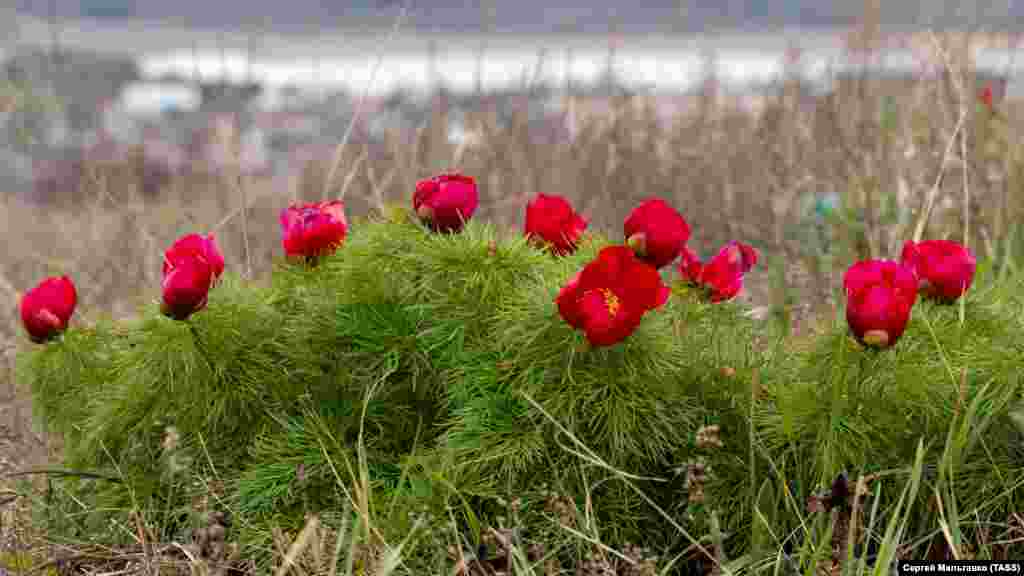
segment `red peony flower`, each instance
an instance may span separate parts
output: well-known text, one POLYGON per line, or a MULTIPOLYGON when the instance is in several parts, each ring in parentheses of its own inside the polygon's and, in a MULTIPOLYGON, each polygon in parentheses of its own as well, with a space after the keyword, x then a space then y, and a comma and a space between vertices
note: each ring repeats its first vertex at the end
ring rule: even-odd
POLYGON ((668 264, 678 256, 690 237, 690 229, 684 218, 666 202, 659 198, 652 198, 644 201, 631 212, 624 222, 624 231, 627 245, 634 249, 639 257, 656 268, 660 268, 668 264))
POLYGON ((695 285, 699 285, 700 281, 700 274, 703 267, 703 263, 692 249, 685 245, 681 252, 681 260, 679 264, 679 271, 682 277, 688 282, 695 285))
POLYGON ((662 282, 657 270, 637 258, 630 248, 622 246, 611 246, 602 249, 595 260, 588 264, 561 289, 555 300, 561 316, 574 328, 583 330, 589 343, 595 347, 612 345, 626 338, 639 326, 642 316, 648 311, 659 307, 667 301, 670 291, 662 282))
POLYGON ((53 338, 65 330, 77 304, 77 294, 74 284, 68 276, 47 278, 23 296, 20 303, 21 318, 25 329, 31 340, 36 343, 43 343, 53 338))
POLYGON ((221 277, 225 267, 225 260, 217 245, 213 233, 204 237, 197 234, 190 234, 180 238, 166 251, 163 266, 163 273, 165 277, 173 265, 173 261, 185 258, 201 257, 211 265, 214 283, 221 277))
POLYGON ((459 232, 478 207, 478 193, 475 180, 471 177, 455 173, 448 173, 418 182, 413 197, 413 207, 419 217, 433 229, 442 232, 459 232))
POLYGON ((224 260, 217 247, 212 236, 204 237, 193 234, 179 239, 164 254, 161 310, 166 316, 182 321, 192 314, 201 310, 206 306, 208 293, 223 272, 224 260))
POLYGON ((976 269, 976 259, 967 248, 956 242, 945 240, 931 240, 918 243, 909 241, 904 244, 901 257, 901 263, 913 271, 919 280, 919 289, 922 294, 943 302, 951 303, 964 294, 972 283, 976 269))
POLYGON ((979 100, 982 102, 989 112, 994 111, 994 92, 991 83, 987 83, 982 89, 979 94, 979 100))
POLYGON ((588 225, 588 221, 583 217, 575 212, 570 203, 560 196, 539 193, 526 206, 525 235, 533 240, 550 246, 553 253, 560 255, 570 254, 575 250, 579 237, 588 225))
POLYGON ((851 331, 858 341, 865 345, 883 348, 894 345, 903 333, 909 320, 910 313, 917 296, 917 280, 912 270, 898 263, 884 260, 869 260, 856 263, 847 270, 844 276, 844 286, 847 298, 846 316, 851 331))
POLYGON ((342 200, 323 202, 291 206, 281 211, 279 218, 282 236, 282 245, 287 256, 312 259, 332 253, 343 243, 347 233, 348 225, 342 200))
POLYGON ((758 253, 754 248, 746 244, 734 241, 725 246, 707 263, 702 263, 693 251, 684 246, 679 267, 679 271, 683 278, 693 284, 704 287, 709 290, 711 302, 715 303, 729 300, 735 297, 742 288, 744 275, 758 262, 758 253))

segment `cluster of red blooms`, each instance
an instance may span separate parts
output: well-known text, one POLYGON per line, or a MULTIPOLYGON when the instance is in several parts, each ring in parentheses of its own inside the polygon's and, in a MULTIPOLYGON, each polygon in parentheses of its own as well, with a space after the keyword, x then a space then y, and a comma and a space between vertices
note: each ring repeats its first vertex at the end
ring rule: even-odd
MULTIPOLYGON (((629 214, 623 225, 625 244, 606 247, 562 288, 556 299, 560 314, 572 327, 582 330, 591 346, 608 346, 625 339, 639 326, 642 315, 666 303, 670 292, 658 271, 682 256, 678 269, 681 278, 692 285, 702 287, 712 303, 732 299, 741 290, 743 277, 757 262, 757 252, 746 244, 730 242, 705 264, 686 245, 691 232, 686 220, 664 200, 653 198, 644 201, 629 214)), ((566 246, 574 246, 586 222, 575 214, 564 199, 539 195, 530 206, 551 205, 558 208, 542 210, 534 207, 534 216, 527 210, 526 233, 563 251, 566 246)))
POLYGON ((911 310, 919 293, 940 302, 952 303, 964 294, 972 283, 976 269, 976 259, 970 251, 956 242, 945 240, 931 240, 919 242, 905 242, 899 262, 884 260, 870 260, 858 262, 849 268, 844 276, 844 287, 847 299, 846 315, 848 324, 855 338, 863 344, 876 347, 887 347, 893 345, 903 333, 909 320, 911 310))
MULTIPOLYGON (((749 245, 735 241, 727 244, 711 259, 703 263, 687 245, 691 230, 684 218, 665 201, 655 198, 644 201, 629 214, 623 225, 625 243, 604 248, 561 289, 555 300, 560 316, 575 329, 582 330, 591 346, 608 346, 624 340, 639 326, 643 314, 664 304, 671 293, 658 270, 679 259, 677 270, 682 281, 699 288, 711 303, 732 299, 741 291, 744 276, 758 261, 758 253, 749 245)), ((905 244, 900 263, 873 259, 856 263, 846 272, 847 318, 852 333, 864 345, 891 346, 904 331, 918 291, 948 303, 960 297, 972 283, 976 262, 965 248, 953 242, 938 240, 905 244)), ((176 241, 164 254, 161 312, 172 319, 183 320, 206 307, 209 292, 224 271, 225 261, 212 235, 189 234, 176 241)), ((341 247, 349 228, 341 200, 290 206, 280 214, 283 250, 288 257, 312 263, 341 247)), ((413 196, 413 208, 420 221, 436 232, 459 233, 478 207, 478 190, 473 178, 459 174, 444 174, 418 183, 413 196)), ((558 256, 574 253, 589 222, 563 197, 537 193, 526 206, 524 235, 536 246, 558 256)), ((31 340, 40 344, 64 332, 77 303, 77 293, 71 280, 66 276, 46 279, 23 296, 20 306, 23 324, 31 340)))

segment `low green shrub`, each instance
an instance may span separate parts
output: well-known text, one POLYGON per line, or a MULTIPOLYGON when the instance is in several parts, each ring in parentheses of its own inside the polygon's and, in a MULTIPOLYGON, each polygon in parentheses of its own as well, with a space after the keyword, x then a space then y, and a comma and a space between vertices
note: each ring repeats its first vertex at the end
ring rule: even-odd
POLYGON ((741 570, 767 571, 781 557, 805 570, 830 550, 832 523, 806 506, 844 470, 853 480, 873 472, 878 515, 857 555, 892 541, 916 546, 938 533, 937 493, 959 542, 981 529, 981 522, 1006 522, 1021 501, 1020 359, 1024 342, 1018 308, 1004 289, 975 287, 961 307, 919 302, 903 340, 890 350, 865 350, 849 337, 841 317, 809 347, 795 348, 733 303, 707 304, 697 290, 675 282, 670 302, 645 316, 638 330, 617 346, 593 349, 559 315, 554 299, 560 288, 610 241, 589 233, 576 253, 559 259, 473 220, 461 234, 433 234, 398 209, 353 227, 341 249, 314 265, 281 262, 269 286, 256 286, 228 273, 210 294, 207 308, 183 322, 164 318, 154 304, 132 323, 69 329, 59 341, 24 352, 19 361, 19 381, 31 388, 42 422, 64 437, 67 467, 105 471, 116 480, 78 478, 62 483, 62 493, 88 503, 90 520, 52 526, 69 537, 89 533, 127 541, 123 532, 98 528, 140 509, 165 540, 185 540, 212 509, 230 513, 230 536, 260 568, 269 566, 274 554, 273 528, 298 531, 312 512, 333 530, 362 525, 365 541, 406 542, 402 569, 413 574, 451 572, 450 546, 471 551, 485 541, 489 527, 513 526, 524 542, 545 542, 547 558, 579 564, 600 542, 615 548, 633 542, 660 551, 667 573, 681 573, 701 547, 741 570), (915 478, 924 483, 911 508, 896 506, 915 478), (919 476, 910 473, 920 439, 924 448, 919 476), (884 536, 880 527, 905 522, 902 533, 884 536))

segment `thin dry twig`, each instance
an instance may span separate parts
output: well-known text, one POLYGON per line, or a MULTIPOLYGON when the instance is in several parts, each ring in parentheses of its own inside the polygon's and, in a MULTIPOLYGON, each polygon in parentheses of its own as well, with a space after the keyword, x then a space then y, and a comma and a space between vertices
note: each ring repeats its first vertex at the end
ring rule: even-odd
POLYGON ((967 116, 962 110, 953 132, 948 141, 939 170, 932 188, 929 190, 924 209, 921 214, 916 225, 913 237, 914 242, 920 242, 923 236, 924 229, 929 219, 943 181, 944 180, 946 167, 952 156, 952 151, 964 124, 967 116))
POLYGON ((339 195, 339 199, 343 200, 349 187, 354 180, 362 163, 368 158, 369 154, 368 150, 364 148, 363 153, 356 159, 344 180, 339 195))
MULTIPOLYGON (((361 94, 354 112, 343 135, 341 142, 336 146, 330 167, 322 191, 322 199, 326 200, 336 172, 339 167, 343 154, 356 123, 361 117, 370 90, 375 82, 376 76, 383 62, 384 53, 382 49, 378 54, 376 63, 371 72, 370 78, 361 94)), ((383 45, 390 44, 398 32, 405 18, 409 8, 409 0, 403 3, 402 10, 396 18, 393 26, 383 45)))
POLYGON ((31 475, 43 475, 63 477, 74 477, 92 479, 99 479, 117 483, 124 483, 121 478, 101 473, 61 469, 32 469, 3 474, 0 478, 12 478, 31 475))
POLYGON ((921 215, 914 233, 914 242, 920 242, 923 235, 923 231, 934 205, 935 200, 944 177, 945 167, 950 159, 954 143, 959 143, 963 182, 963 243, 966 247, 969 242, 969 217, 970 205, 969 172, 967 161, 967 139, 965 121, 968 115, 968 96, 965 91, 962 77, 959 70, 954 70, 952 60, 946 50, 942 48, 941 43, 933 30, 928 30, 929 36, 934 48, 941 58, 957 93, 959 104, 959 117, 953 133, 949 139, 935 184, 929 192, 925 209, 921 215))
POLYGON ((375 205, 378 210, 383 211, 385 207, 384 197, 382 190, 389 185, 396 171, 394 167, 386 173, 382 179, 377 180, 375 172, 371 166, 367 164, 367 178, 369 179, 375 201, 375 205))

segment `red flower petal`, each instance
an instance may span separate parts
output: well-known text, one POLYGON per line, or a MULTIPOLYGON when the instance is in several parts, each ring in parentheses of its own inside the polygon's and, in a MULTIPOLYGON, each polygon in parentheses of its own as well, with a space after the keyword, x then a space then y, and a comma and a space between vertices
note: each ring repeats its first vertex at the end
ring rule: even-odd
POLYGON ((582 273, 577 273, 560 291, 556 298, 556 302, 561 316, 572 327, 577 329, 582 327, 583 323, 583 317, 579 305, 579 301, 583 292, 581 288, 580 281, 582 273))
POLYGON ((212 234, 204 237, 197 234, 189 234, 180 238, 165 252, 163 266, 163 274, 165 275, 174 267, 175 263, 183 259, 189 259, 197 257, 204 259, 210 264, 215 280, 219 278, 225 269, 225 261, 212 234))
POLYGON ((703 264, 694 251, 685 245, 681 252, 681 259, 678 268, 680 274, 684 280, 694 284, 698 284, 700 280, 701 272, 703 268, 703 264))
POLYGON ((724 246, 714 258, 701 268, 700 277, 700 283, 710 288, 712 293, 711 302, 720 302, 734 298, 742 288, 742 278, 756 264, 758 257, 757 252, 750 246, 739 242, 733 241, 724 246))
POLYGON ((642 310, 619 299, 611 290, 606 288, 587 291, 579 301, 583 319, 583 329, 588 342, 595 347, 613 345, 625 339, 639 326, 643 314, 642 310))

